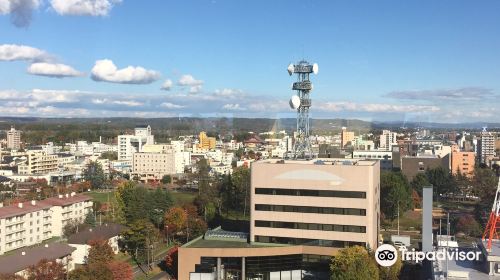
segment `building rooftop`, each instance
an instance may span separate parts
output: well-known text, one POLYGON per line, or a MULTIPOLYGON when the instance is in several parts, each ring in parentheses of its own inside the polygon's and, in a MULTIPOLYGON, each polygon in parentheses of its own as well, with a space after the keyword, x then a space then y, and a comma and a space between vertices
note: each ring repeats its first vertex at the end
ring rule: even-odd
POLYGON ((121 225, 117 224, 107 224, 100 226, 79 232, 68 237, 68 244, 88 244, 89 241, 94 240, 107 240, 111 238, 119 235, 125 227, 121 225))
POLYGON ((44 201, 33 201, 29 202, 24 202, 2 207, 0 207, 0 219, 12 217, 32 212, 39 211, 45 209, 49 209, 52 205, 44 201))
POLYGON ((203 235, 183 245, 182 247, 189 248, 250 248, 273 247, 279 247, 286 246, 288 245, 265 243, 252 243, 248 242, 248 233, 242 232, 234 232, 230 231, 222 230, 220 226, 216 228, 208 231, 203 235))
POLYGON ((67 194, 65 195, 59 195, 58 197, 54 197, 46 199, 44 201, 54 206, 66 206, 74 203, 92 200, 93 199, 89 196, 81 194, 69 195, 71 194, 67 194))
POLYGON ((260 161, 256 161, 255 163, 262 164, 301 164, 308 165, 306 164, 313 165, 328 165, 361 166, 373 166, 377 164, 377 160, 363 159, 355 159, 333 158, 316 158, 318 159, 304 160, 301 159, 297 160, 269 159, 260 161))
POLYGON ((71 254, 77 248, 75 248, 63 243, 52 243, 48 244, 24 249, 16 251, 14 254, 9 255, 0 257, 0 272, 8 274, 16 273, 36 264, 42 259, 46 259, 50 260, 62 258, 66 256, 71 254), (25 253, 23 256, 23 252, 25 253))

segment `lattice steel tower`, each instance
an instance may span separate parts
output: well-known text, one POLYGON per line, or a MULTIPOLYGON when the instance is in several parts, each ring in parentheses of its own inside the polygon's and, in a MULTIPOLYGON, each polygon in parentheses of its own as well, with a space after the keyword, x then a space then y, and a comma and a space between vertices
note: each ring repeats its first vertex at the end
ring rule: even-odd
POLYGON ((312 91, 313 86, 309 79, 311 73, 318 74, 318 65, 315 63, 311 65, 308 61, 302 60, 295 64, 290 64, 288 67, 288 75, 297 74, 297 82, 293 83, 292 89, 297 91, 297 95, 292 96, 290 100, 290 107, 297 110, 297 128, 292 157, 295 159, 309 159, 313 157, 313 154, 310 141, 310 127, 309 110, 311 106, 310 92, 312 91))

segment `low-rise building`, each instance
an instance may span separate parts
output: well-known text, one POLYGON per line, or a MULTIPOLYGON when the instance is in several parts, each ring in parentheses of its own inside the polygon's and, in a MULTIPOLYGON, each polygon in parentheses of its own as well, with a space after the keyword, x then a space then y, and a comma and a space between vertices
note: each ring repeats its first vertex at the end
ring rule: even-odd
POLYGON ((27 270, 29 267, 37 265, 41 260, 45 259, 51 261, 55 261, 62 264, 67 271, 72 271, 75 267, 74 263, 71 256, 74 250, 76 249, 64 243, 52 243, 29 248, 24 249, 26 250, 19 251, 9 255, 0 257, 0 273, 10 275, 14 274, 23 278, 27 276, 27 270))
POLYGON ((22 175, 42 174, 46 174, 52 172, 58 171, 58 156, 53 154, 50 155, 43 151, 31 151, 27 153, 27 160, 25 163, 18 165, 18 173, 22 175))
POLYGON ((474 173, 475 165, 475 154, 474 152, 470 152, 454 151, 451 155, 451 171, 453 175, 457 175, 459 173, 464 175, 470 178, 473 177, 474 173))
POLYGON ((115 255, 119 252, 119 245, 118 243, 121 233, 125 228, 124 226, 117 224, 105 224, 100 226, 76 233, 68 237, 68 244, 72 247, 76 248, 76 250, 73 254, 73 261, 77 264, 85 264, 86 259, 90 248, 89 242, 93 240, 106 240, 112 249, 115 255))

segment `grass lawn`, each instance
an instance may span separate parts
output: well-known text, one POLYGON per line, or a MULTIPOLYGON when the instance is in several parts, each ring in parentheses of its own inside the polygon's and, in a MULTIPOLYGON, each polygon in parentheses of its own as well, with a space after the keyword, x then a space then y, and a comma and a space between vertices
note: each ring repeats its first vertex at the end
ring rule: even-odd
POLYGON ((110 202, 113 202, 115 198, 114 197, 114 191, 106 192, 90 191, 92 192, 86 192, 85 194, 90 196, 92 197, 94 201, 98 201, 102 203, 107 203, 108 201, 108 196, 110 202))
POLYGON ((178 192, 170 191, 170 195, 171 195, 175 205, 181 205, 187 203, 192 203, 194 200, 197 194, 193 192, 178 192))

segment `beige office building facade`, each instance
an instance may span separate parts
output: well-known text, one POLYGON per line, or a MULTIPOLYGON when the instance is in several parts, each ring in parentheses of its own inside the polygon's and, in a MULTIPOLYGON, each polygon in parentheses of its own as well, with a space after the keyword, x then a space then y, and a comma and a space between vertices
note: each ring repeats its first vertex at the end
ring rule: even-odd
POLYGON ((330 258, 343 248, 358 245, 375 250, 378 246, 380 210, 380 162, 375 160, 315 159, 302 161, 282 160, 267 160, 254 162, 251 166, 251 193, 250 228, 249 233, 239 232, 227 232, 221 229, 212 230, 179 248, 178 279, 257 279, 261 280, 276 279, 330 279, 329 272, 330 258))

